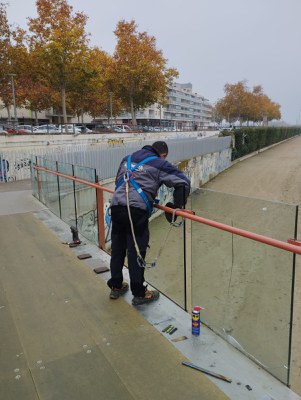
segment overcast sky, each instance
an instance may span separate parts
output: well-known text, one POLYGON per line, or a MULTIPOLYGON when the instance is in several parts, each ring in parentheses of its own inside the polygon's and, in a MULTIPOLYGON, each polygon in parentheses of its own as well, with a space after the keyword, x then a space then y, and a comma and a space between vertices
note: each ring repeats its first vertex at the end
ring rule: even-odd
MULTIPOLYGON (((68 3, 73 6, 73 11, 83 11, 89 18, 87 25, 87 32, 91 33, 91 43, 112 54, 115 48, 116 40, 113 32, 119 19, 135 20, 139 31, 145 31, 156 38, 157 46, 168 60, 168 66, 177 68, 180 75, 176 82, 184 83, 191 82, 193 86, 193 91, 205 96, 212 103, 224 96, 224 83, 234 83, 246 79, 249 87, 260 84, 267 95, 281 106, 282 120, 292 124, 301 123, 301 0, 146 0, 69 0, 68 3)), ((9 5, 7 9, 9 22, 26 27, 26 17, 36 17, 35 0, 9 0, 9 5)))

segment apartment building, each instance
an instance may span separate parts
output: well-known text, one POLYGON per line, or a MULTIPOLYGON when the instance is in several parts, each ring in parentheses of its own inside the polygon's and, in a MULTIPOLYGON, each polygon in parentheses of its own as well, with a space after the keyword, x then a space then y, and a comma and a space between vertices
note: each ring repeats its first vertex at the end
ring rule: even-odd
POLYGON ((197 93, 193 92, 191 83, 184 84, 174 83, 173 86, 168 88, 168 103, 164 110, 164 116, 166 120, 174 120, 177 124, 190 125, 196 125, 200 127, 208 125, 211 120, 212 110, 212 106, 209 101, 209 100, 197 93))
MULTIPOLYGON (((209 100, 198 94, 193 92, 191 83, 182 84, 178 83, 174 83, 173 85, 167 88, 167 103, 164 107, 156 103, 136 113, 137 123, 144 125, 153 125, 174 126, 178 128, 193 127, 202 128, 200 127, 208 126, 211 121, 212 113, 212 106, 209 101, 209 100)), ((120 116, 123 120, 123 122, 127 122, 127 120, 131 119, 131 114, 125 113, 120 116)))

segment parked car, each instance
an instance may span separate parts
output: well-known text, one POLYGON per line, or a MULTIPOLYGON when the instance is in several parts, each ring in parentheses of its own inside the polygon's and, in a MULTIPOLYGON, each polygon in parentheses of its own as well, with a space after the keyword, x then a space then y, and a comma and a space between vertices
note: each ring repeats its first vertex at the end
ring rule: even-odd
POLYGON ((171 126, 166 126, 168 127, 164 127, 163 131, 169 131, 167 132, 176 131, 178 130, 176 128, 171 126))
POLYGON ((52 124, 48 124, 44 125, 41 125, 34 128, 34 133, 44 133, 44 134, 60 133, 60 132, 59 128, 52 124))
POLYGON ((220 131, 232 131, 236 128, 231 126, 229 127, 222 127, 221 126, 220 131))
POLYGON ((33 133, 33 126, 31 125, 17 125, 16 129, 20 129, 26 131, 26 133, 31 133, 29 134, 33 133))
POLYGON ((29 133, 24 130, 25 129, 20 129, 16 126, 5 126, 4 129, 6 133, 15 134, 24 134, 29 133))
POLYGON ((58 128, 61 133, 77 133, 77 134, 81 133, 81 129, 75 125, 73 124, 62 124, 61 126, 60 124, 58 128))
POLYGON ((92 130, 83 125, 76 125, 75 128, 78 129, 79 129, 80 133, 92 133, 92 130))
POLYGON ((131 132, 131 128, 129 126, 125 125, 115 125, 113 128, 114 132, 121 133, 127 133, 131 132))

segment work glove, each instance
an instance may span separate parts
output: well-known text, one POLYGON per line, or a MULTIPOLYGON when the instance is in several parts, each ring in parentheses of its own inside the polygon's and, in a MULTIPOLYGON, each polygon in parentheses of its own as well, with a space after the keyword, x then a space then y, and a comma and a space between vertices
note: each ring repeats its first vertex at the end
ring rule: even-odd
MULTIPOLYGON (((177 218, 177 215, 167 212, 165 212, 165 216, 166 220, 170 223, 175 222, 177 218)), ((177 207, 173 204, 173 203, 169 202, 164 206, 174 209, 179 208, 177 207)))

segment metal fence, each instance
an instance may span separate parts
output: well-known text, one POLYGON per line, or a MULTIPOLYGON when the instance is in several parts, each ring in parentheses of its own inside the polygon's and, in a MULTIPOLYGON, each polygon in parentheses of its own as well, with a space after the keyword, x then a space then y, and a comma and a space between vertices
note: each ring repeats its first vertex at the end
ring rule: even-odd
POLYGON ((162 136, 151 138, 142 136, 124 139, 118 138, 108 138, 102 141, 74 143, 59 143, 33 146, 21 147, 2 148, 0 152, 0 183, 3 182, 21 180, 30 178, 30 161, 32 156, 43 156, 50 160, 92 168, 96 168, 99 179, 103 180, 115 176, 121 158, 147 144, 151 144, 156 140, 164 140, 168 143, 169 149, 169 153, 168 160, 173 163, 191 159, 194 157, 222 151, 230 147, 230 137, 218 137, 214 136, 210 137, 177 137, 172 139, 162 136))
MULTIPOLYGON (((148 144, 152 144, 155 140, 145 140, 136 142, 126 142, 118 147, 101 147, 98 149, 89 150, 87 147, 85 151, 66 152, 59 154, 50 154, 47 156, 50 160, 82 166, 96 169, 99 179, 102 180, 114 177, 118 168, 121 159, 127 155, 139 149, 143 146, 148 144)), ((195 157, 213 153, 217 153, 229 148, 231 144, 231 137, 211 137, 207 138, 202 138, 176 139, 166 140, 169 150, 168 160, 172 163, 176 163, 185 160, 189 160, 195 157)))

